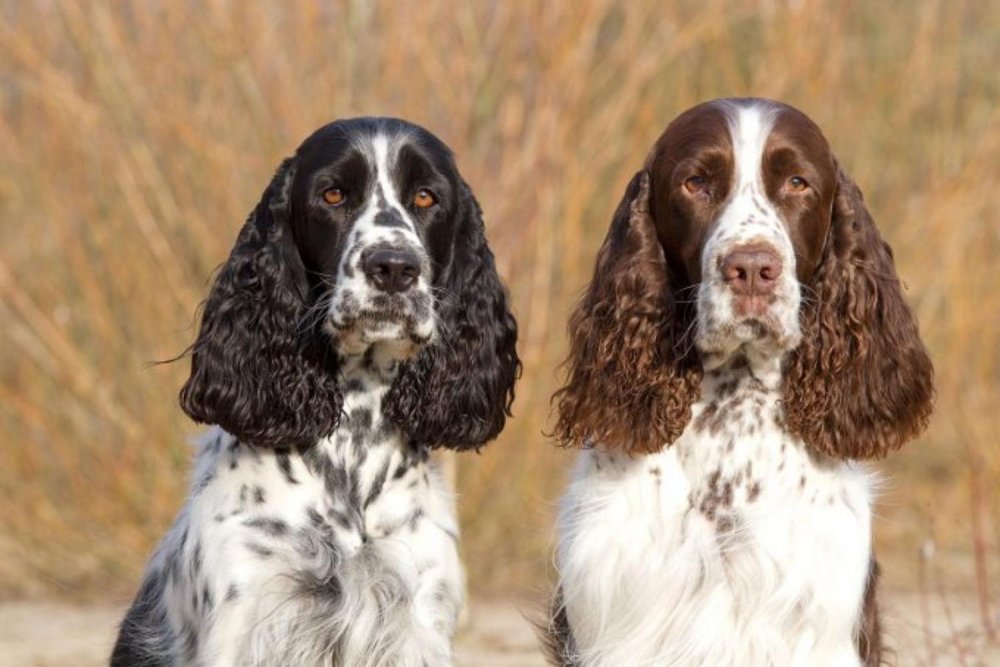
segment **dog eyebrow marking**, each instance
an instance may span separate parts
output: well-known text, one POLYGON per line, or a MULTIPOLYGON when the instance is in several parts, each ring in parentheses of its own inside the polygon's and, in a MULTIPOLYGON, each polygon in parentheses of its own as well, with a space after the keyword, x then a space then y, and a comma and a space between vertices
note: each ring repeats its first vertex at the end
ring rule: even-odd
POLYGON ((376 186, 374 199, 377 208, 373 222, 376 226, 395 227, 414 230, 412 223, 407 216, 393 185, 390 175, 390 163, 395 156, 398 140, 397 136, 391 145, 387 136, 379 134, 372 139, 372 146, 375 154, 376 186))
POLYGON ((733 193, 751 193, 758 196, 765 192, 762 177, 762 158, 766 142, 776 119, 778 108, 754 106, 740 106, 725 104, 724 106, 734 149, 735 165, 737 176, 737 183, 733 193))

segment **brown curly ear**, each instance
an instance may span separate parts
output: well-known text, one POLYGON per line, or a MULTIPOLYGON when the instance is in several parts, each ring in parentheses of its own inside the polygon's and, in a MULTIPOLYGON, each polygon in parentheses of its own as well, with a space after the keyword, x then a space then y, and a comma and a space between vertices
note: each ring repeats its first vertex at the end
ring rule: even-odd
POLYGON ((831 457, 861 459, 877 458, 897 448, 921 432, 927 424, 933 400, 933 366, 919 335, 916 320, 903 296, 900 281, 895 270, 891 248, 883 241, 864 203, 860 189, 842 170, 838 170, 838 186, 824 255, 807 292, 807 307, 802 316, 803 341, 790 357, 784 380, 785 416, 789 430, 818 452, 831 457))
POLYGON ((650 177, 645 169, 634 175, 617 209, 608 234, 598 254, 593 279, 571 317, 569 326, 571 350, 567 361, 569 381, 554 396, 559 414, 555 435, 564 446, 598 446, 633 453, 653 453, 678 438, 690 418, 692 401, 699 395, 701 372, 696 360, 684 353, 689 346, 678 344, 692 316, 675 301, 665 259, 649 209, 650 177))

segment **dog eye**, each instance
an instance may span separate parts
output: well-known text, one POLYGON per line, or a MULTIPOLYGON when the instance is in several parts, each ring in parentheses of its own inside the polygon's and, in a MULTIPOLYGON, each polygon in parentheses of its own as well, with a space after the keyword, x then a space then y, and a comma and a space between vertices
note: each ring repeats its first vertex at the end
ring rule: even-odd
POLYGON ((324 201, 331 206, 338 207, 346 202, 346 196, 343 190, 336 188, 331 188, 324 191, 322 194, 324 201))
POLYGON ((417 208, 424 209, 429 208, 437 203, 436 198, 432 192, 426 189, 419 189, 413 198, 413 203, 417 208))
POLYGON ((800 176, 793 176, 788 181, 788 189, 794 192, 802 192, 808 189, 809 185, 807 181, 800 176))
POLYGON ((708 187, 707 181, 702 176, 690 176, 683 183, 684 188, 690 195, 697 195, 707 193, 708 187))

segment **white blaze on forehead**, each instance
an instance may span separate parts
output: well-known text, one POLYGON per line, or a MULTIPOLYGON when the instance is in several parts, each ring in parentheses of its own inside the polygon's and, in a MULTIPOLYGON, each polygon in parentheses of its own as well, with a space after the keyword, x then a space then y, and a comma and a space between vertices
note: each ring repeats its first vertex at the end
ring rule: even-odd
POLYGON ((726 101, 723 106, 729 126, 732 141, 735 166, 735 194, 743 194, 748 188, 763 192, 762 171, 762 162, 765 146, 776 119, 778 107, 757 103, 745 105, 726 101))
MULTIPOLYGON (((395 138, 391 141, 386 135, 379 134, 372 139, 372 146, 375 156, 376 181, 377 185, 376 191, 380 188, 389 207, 396 209, 398 213, 403 214, 404 208, 396 191, 391 176, 390 166, 396 155, 401 138, 395 138)), ((405 221, 409 223, 408 217, 403 215, 405 221)))
MULTIPOLYGON (((365 157, 371 170, 373 181, 369 189, 368 196, 352 229, 350 239, 352 245, 365 237, 369 242, 389 236, 390 227, 413 235, 416 230, 415 224, 402 200, 392 177, 394 166, 398 158, 399 149, 407 141, 407 135, 402 133, 385 134, 378 133, 364 136, 355 140, 355 146, 365 157), (380 213, 393 215, 394 224, 390 226, 379 223, 380 213)), ((412 241, 418 240, 413 236, 412 241)))
POLYGON ((779 215, 768 198, 763 181, 762 165, 765 146, 779 111, 777 106, 761 102, 749 103, 724 99, 717 104, 726 118, 731 140, 734 163, 733 186, 719 216, 717 228, 703 249, 702 259, 705 270, 714 271, 714 259, 734 246, 758 237, 782 248, 786 235, 782 229, 779 215))

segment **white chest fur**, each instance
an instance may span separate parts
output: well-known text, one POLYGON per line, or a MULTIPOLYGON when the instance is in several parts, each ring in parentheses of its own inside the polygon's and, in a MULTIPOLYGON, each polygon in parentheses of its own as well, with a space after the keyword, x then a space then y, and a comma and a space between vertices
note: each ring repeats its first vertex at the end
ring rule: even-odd
POLYGON ((425 452, 412 451, 403 435, 381 417, 380 402, 386 388, 385 379, 359 371, 345 379, 344 418, 335 434, 305 451, 247 448, 219 429, 208 433, 198 458, 191 498, 151 562, 147 578, 163 586, 161 601, 172 633, 169 639, 181 664, 244 665, 402 665, 449 664, 450 638, 462 603, 463 577, 457 553, 457 526, 452 499, 425 452))
POLYGON ((853 640, 869 568, 871 478, 854 464, 818 459, 780 427, 778 396, 771 378, 737 365, 705 376, 702 400, 693 407, 694 418, 677 442, 657 454, 633 458, 597 449, 583 452, 560 510, 558 556, 562 595, 581 665, 735 666, 806 665, 819 667, 860 665, 853 640))

